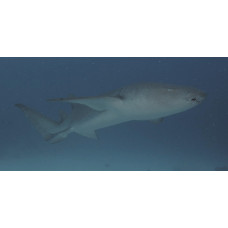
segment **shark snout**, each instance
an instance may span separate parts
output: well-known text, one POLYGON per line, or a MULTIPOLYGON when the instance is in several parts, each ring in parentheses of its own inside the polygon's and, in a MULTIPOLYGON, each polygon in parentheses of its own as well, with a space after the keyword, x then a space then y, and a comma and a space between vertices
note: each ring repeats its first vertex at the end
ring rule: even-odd
POLYGON ((201 91, 199 95, 199 99, 202 101, 206 99, 207 95, 205 92, 201 91))
POLYGON ((198 103, 200 103, 204 101, 206 99, 207 95, 205 92, 201 91, 197 92, 197 93, 192 95, 191 101, 198 103))

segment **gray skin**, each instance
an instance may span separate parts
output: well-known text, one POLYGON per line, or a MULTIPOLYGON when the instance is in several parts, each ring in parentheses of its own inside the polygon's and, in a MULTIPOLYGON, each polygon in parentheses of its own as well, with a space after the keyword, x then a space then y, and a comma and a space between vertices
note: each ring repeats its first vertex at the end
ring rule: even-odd
POLYGON ((97 138, 95 131, 99 129, 134 120, 142 121, 149 120, 153 122, 159 122, 165 117, 185 111, 198 105, 205 99, 206 95, 205 93, 199 90, 192 88, 180 86, 168 85, 152 83, 147 83, 143 84, 139 84, 126 87, 102 96, 78 98, 66 98, 52 99, 48 101, 68 102, 72 104, 72 113, 68 116, 62 116, 61 122, 52 124, 47 118, 42 115, 42 121, 40 114, 33 110, 23 105, 17 105, 26 115, 37 129, 44 137, 49 142, 53 143, 61 141, 70 133, 74 132, 90 138, 97 138))

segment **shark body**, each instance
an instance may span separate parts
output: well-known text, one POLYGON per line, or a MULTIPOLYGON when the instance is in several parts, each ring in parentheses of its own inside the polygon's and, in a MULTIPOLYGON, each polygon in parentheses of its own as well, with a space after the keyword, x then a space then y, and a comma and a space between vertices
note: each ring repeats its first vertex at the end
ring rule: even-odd
POLYGON ((201 103, 205 99, 206 94, 198 89, 181 86, 159 84, 153 83, 145 83, 143 84, 131 85, 101 96, 76 98, 77 97, 52 99, 48 101, 57 102, 64 102, 71 103, 72 111, 69 115, 62 114, 59 122, 53 121, 36 111, 22 104, 16 104, 16 106, 22 110, 35 127, 48 142, 53 143, 61 141, 67 137, 67 135, 74 132, 89 138, 97 138, 96 130, 129 121, 137 120, 142 121, 149 120, 156 123, 162 121, 165 117, 185 111, 194 107, 201 103))

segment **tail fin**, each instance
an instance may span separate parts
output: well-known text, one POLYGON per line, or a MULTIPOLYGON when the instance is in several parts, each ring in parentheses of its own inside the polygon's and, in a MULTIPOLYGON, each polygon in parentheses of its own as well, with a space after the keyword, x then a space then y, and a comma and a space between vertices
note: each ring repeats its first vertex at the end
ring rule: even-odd
POLYGON ((51 143, 56 143, 61 141, 65 139, 67 136, 69 132, 69 129, 62 129, 62 126, 61 128, 60 123, 53 121, 49 119, 40 113, 24 105, 20 104, 18 104, 14 105, 17 107, 25 113, 25 115, 46 141, 48 141, 51 143))

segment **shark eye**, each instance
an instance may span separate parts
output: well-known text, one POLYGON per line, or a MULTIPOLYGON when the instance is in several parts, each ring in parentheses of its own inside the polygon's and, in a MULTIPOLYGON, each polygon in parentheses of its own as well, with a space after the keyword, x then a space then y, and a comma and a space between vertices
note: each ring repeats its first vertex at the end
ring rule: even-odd
POLYGON ((191 101, 195 102, 199 102, 200 101, 196 98, 192 98, 191 101))

